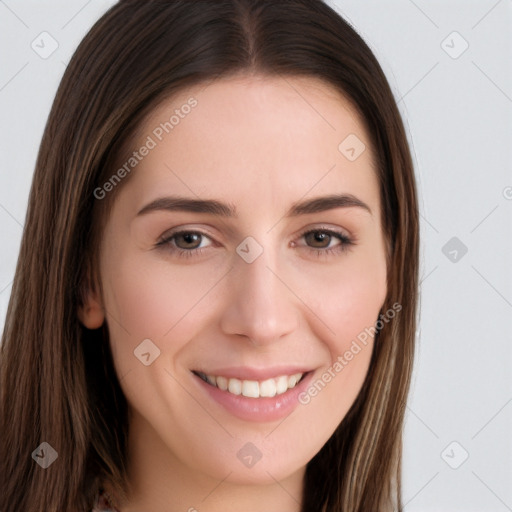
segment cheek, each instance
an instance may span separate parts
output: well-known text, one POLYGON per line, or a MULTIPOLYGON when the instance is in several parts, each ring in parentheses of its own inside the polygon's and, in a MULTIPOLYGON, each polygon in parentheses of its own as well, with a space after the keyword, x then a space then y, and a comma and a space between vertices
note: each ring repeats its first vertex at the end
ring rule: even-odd
POLYGON ((349 254, 335 266, 319 268, 314 271, 304 272, 300 286, 304 302, 309 305, 312 311, 324 325, 324 333, 323 338, 331 353, 333 360, 350 348, 351 342, 375 324, 378 319, 379 312, 385 299, 387 290, 385 260, 377 257, 379 253, 374 256, 368 253, 361 251, 357 253, 349 254))
POLYGON ((309 325, 316 326, 315 334, 329 350, 330 360, 315 377, 303 398, 303 403, 307 404, 313 400, 317 401, 316 409, 324 421, 326 431, 333 430, 342 419, 356 398, 366 377, 372 353, 376 322, 387 292, 385 260, 377 257, 381 253, 377 251, 373 254, 360 251, 357 255, 350 255, 337 266, 316 270, 314 275, 308 273, 301 283, 303 301, 311 308, 311 320, 309 325))
POLYGON ((109 278, 104 289, 104 299, 108 312, 107 319, 114 364, 123 392, 131 406, 155 425, 169 425, 168 406, 170 400, 175 411, 188 411, 170 431, 182 440, 187 432, 206 422, 211 430, 216 427, 202 409, 194 402, 190 403, 190 396, 180 384, 188 378, 185 369, 180 366, 181 354, 189 349, 190 342, 210 320, 215 286, 222 279, 223 269, 216 271, 211 268, 185 267, 177 271, 162 258, 148 259, 146 255, 141 257, 112 260, 112 264, 104 269, 109 278))
POLYGON ((124 259, 116 262, 112 269, 107 269, 106 275, 110 276, 109 285, 105 292, 105 304, 117 317, 118 323, 134 336, 162 338, 180 319, 184 318, 211 288, 215 282, 215 276, 211 269, 195 267, 192 271, 186 268, 177 271, 161 258, 145 258, 124 259))
POLYGON ((112 258, 104 268, 104 275, 109 276, 104 285, 104 302, 107 313, 107 322, 114 359, 120 376, 140 365, 134 353, 142 342, 148 339, 153 342, 163 356, 158 363, 164 360, 169 362, 174 354, 180 351, 201 327, 201 318, 197 318, 196 310, 202 310, 204 320, 204 312, 201 308, 222 276, 223 269, 219 268, 215 270, 210 267, 184 267, 178 272, 161 257, 148 258, 145 254, 136 257, 112 258))

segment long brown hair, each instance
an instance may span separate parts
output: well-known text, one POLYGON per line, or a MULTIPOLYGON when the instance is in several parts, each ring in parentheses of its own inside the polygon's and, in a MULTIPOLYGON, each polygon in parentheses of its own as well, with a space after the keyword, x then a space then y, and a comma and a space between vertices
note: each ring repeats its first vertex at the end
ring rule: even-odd
POLYGON ((93 192, 112 176, 112 163, 139 123, 159 102, 188 86, 241 73, 287 76, 314 76, 336 87, 356 108, 366 126, 377 162, 383 231, 388 245, 388 294, 382 310, 389 310, 397 302, 402 308, 398 316, 377 333, 368 375, 358 397, 338 429, 307 466, 301 510, 309 512, 369 512, 401 510, 400 489, 402 428, 413 360, 418 286, 419 221, 413 166, 401 117, 383 71, 369 48, 349 24, 321 0, 276 1, 272 0, 121 0, 97 22, 79 46, 64 75, 50 113, 37 160, 21 247, 4 329, 0 357, 0 510, 4 511, 89 511, 101 481, 108 480, 121 496, 126 490, 127 405, 113 366, 107 329, 86 330, 76 316, 87 288, 94 286, 102 225, 120 184, 101 202, 93 192), (59 453, 56 461, 44 470, 30 456, 45 441, 59 453))

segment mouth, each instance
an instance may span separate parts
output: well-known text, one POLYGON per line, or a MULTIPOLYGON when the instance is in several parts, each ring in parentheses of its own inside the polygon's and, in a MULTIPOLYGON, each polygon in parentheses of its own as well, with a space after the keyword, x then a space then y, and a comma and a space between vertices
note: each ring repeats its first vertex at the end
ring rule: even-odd
POLYGON ((207 410, 211 403, 218 405, 222 410, 239 419, 253 423, 272 422, 281 420, 295 410, 300 404, 299 396, 307 389, 313 379, 316 370, 298 366, 284 366, 277 367, 256 368, 252 367, 234 367, 220 368, 216 370, 198 369, 190 371, 198 391, 198 401, 204 403, 207 410))
POLYGON ((261 398, 270 398, 281 395, 294 388, 300 383, 309 372, 301 372, 288 375, 284 374, 276 377, 263 380, 246 380, 218 375, 211 375, 198 371, 193 371, 194 374, 208 384, 233 395, 256 399, 261 398))

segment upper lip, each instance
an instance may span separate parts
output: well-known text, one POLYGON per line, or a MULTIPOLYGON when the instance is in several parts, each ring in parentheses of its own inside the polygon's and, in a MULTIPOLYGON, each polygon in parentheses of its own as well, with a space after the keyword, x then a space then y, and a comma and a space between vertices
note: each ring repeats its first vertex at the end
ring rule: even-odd
POLYGON ((288 365, 286 366, 278 366, 263 368, 257 368, 244 366, 219 368, 209 370, 201 369, 192 370, 196 373, 202 373, 206 375, 217 376, 222 376, 228 378, 235 378, 241 380, 248 380, 261 381, 285 375, 293 375, 299 373, 307 373, 312 369, 303 365, 288 365))

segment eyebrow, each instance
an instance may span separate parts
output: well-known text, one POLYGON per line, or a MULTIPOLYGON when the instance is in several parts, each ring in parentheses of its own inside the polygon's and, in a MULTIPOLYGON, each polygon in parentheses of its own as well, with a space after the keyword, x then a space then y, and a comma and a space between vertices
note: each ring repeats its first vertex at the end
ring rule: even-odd
POLYGON ((174 196, 175 197, 166 197, 158 198, 142 208, 137 215, 143 215, 151 212, 163 210, 168 211, 182 211, 196 213, 205 213, 219 216, 230 217, 237 216, 235 207, 215 200, 205 200, 174 196))
POLYGON ((320 197, 305 201, 294 203, 286 216, 289 217, 307 214, 311 214, 326 211, 337 208, 343 208, 356 207, 367 211, 371 216, 372 214, 370 207, 365 203, 351 194, 334 194, 332 195, 320 197))
MULTIPOLYGON (((137 216, 144 215, 148 213, 162 210, 167 211, 182 211, 194 213, 203 213, 226 217, 237 217, 237 211, 235 206, 215 200, 194 199, 178 196, 171 196, 158 198, 146 205, 138 212, 137 216)), ((365 203, 351 194, 333 194, 294 203, 284 217, 291 217, 322 212, 338 208, 349 208, 356 207, 365 210, 372 216, 371 208, 365 203)))

